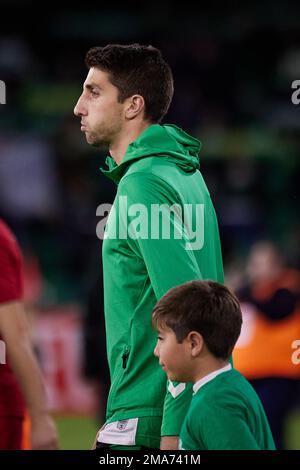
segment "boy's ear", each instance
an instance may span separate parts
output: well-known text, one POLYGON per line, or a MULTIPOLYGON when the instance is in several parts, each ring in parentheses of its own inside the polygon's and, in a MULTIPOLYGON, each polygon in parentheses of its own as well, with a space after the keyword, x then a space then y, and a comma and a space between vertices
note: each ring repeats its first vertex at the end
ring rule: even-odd
POLYGON ((187 337, 188 342, 189 341, 191 353, 192 357, 196 357, 200 354, 203 349, 204 345, 204 341, 202 335, 199 333, 195 331, 190 331, 187 337))

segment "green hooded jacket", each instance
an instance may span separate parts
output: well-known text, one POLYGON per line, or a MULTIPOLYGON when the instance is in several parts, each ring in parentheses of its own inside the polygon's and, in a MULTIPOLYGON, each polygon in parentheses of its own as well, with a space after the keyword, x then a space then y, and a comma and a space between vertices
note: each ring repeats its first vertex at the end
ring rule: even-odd
POLYGON ((162 435, 178 435, 192 396, 190 385, 167 383, 167 378, 153 353, 157 339, 157 332, 152 328, 151 317, 153 306, 170 288, 194 279, 210 279, 223 282, 223 271, 218 226, 214 208, 207 188, 200 172, 198 155, 201 143, 176 126, 154 124, 145 129, 135 141, 130 144, 120 165, 116 164, 110 156, 106 160, 109 170, 101 170, 118 185, 116 197, 106 225, 103 246, 104 291, 107 349, 111 378, 111 386, 107 408, 107 423, 139 417, 163 416, 162 435))

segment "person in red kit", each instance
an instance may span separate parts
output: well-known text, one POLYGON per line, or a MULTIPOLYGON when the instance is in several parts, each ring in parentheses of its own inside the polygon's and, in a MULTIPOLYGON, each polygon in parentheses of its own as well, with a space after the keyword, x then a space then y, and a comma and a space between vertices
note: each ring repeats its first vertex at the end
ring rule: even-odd
POLYGON ((22 303, 23 291, 22 257, 20 249, 14 236, 5 223, 0 218, 0 450, 21 450, 23 420, 26 406, 31 421, 31 433, 30 437, 32 449, 47 450, 56 449, 58 445, 57 434, 54 423, 47 410, 46 397, 39 367, 32 350, 25 311, 22 303))

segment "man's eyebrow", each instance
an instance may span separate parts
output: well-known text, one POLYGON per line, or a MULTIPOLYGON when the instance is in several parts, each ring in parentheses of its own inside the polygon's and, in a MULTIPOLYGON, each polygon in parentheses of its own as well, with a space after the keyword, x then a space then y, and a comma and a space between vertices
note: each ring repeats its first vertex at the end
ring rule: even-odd
POLYGON ((92 82, 90 83, 84 84, 83 87, 85 89, 92 90, 93 88, 97 88, 101 90, 102 89, 99 85, 92 82))

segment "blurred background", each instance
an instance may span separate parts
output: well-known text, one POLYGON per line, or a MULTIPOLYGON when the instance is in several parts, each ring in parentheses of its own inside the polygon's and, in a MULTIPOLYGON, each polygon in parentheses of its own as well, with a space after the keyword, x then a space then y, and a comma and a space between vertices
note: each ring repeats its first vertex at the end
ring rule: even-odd
POLYGON ((142 1, 85 3, 81 8, 62 0, 57 7, 49 4, 35 6, 29 1, 1 0, 0 77, 6 84, 6 105, 0 105, 0 214, 15 231, 25 257, 26 302, 32 325, 33 340, 46 381, 49 403, 57 419, 62 449, 89 449, 103 416, 109 379, 106 365, 101 266, 101 242, 96 236, 96 209, 99 204, 113 201, 116 186, 99 173, 106 154, 87 145, 73 110, 86 76, 84 57, 89 47, 111 43, 146 43, 160 48, 173 70, 175 85, 174 99, 165 122, 175 123, 201 140, 200 165, 218 214, 227 282, 240 296, 245 314, 243 336, 236 352, 237 365, 255 385, 267 409, 273 395, 272 408, 266 410, 282 448, 300 449, 299 377, 300 364, 291 366, 292 340, 300 340, 299 294, 300 244, 299 198, 300 192, 300 107, 291 103, 292 82, 300 78, 300 2, 246 1, 232 7, 210 2, 195 8, 187 2, 179 8, 172 2, 142 1), (269 338, 273 346, 257 355, 257 344, 268 344, 269 338))

